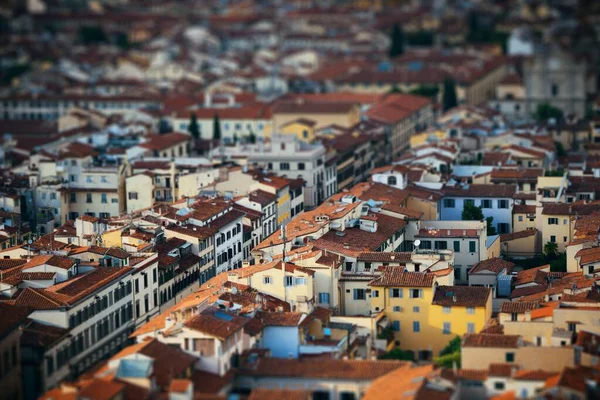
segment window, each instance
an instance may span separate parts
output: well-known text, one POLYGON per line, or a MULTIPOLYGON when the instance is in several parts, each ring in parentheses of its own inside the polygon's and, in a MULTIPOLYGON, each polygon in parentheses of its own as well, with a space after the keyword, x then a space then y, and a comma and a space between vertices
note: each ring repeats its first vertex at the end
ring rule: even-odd
POLYGON ((447 208, 455 208, 455 199, 444 199, 444 207, 447 208))
POLYGON ((550 242, 555 243, 556 241, 556 237, 555 235, 551 235, 550 238, 550 242))
POLYGON ((366 271, 370 271, 371 269, 371 263, 369 262, 365 262, 364 266, 364 270, 366 271))
POLYGON ((108 203, 107 199, 107 195, 106 193, 102 193, 101 196, 101 203, 105 204, 108 203))
POLYGON ((510 228, 508 223, 498 223, 497 226, 499 235, 500 234, 508 233, 510 228))
POLYGON ((263 283, 266 284, 271 284, 272 282, 272 277, 270 276, 267 276, 263 277, 263 283))
POLYGON ((513 322, 517 321, 518 317, 518 314, 516 313, 511 313, 511 321, 513 322))
POLYGON ((393 321, 393 330, 398 332, 399 330, 400 332, 400 321, 393 321))
POLYGON ((488 199, 485 199, 481 200, 481 207, 485 209, 491 209, 492 207, 492 200, 488 199))
POLYGON ((443 313, 447 314, 451 313, 451 307, 449 306, 443 306, 443 313))
POLYGON ((86 203, 92 203, 92 193, 86 193, 86 203))
POLYGON ((473 323, 467 323, 467 333, 475 333, 475 324, 473 323))
POLYGON ((413 312, 415 313, 419 313, 420 311, 420 307, 416 306, 413 307, 413 312))
POLYGON ((505 389, 505 383, 500 381, 496 381, 494 384, 494 389, 500 391, 505 389))
POLYGON ((554 98, 555 97, 557 96, 559 92, 559 88, 557 84, 552 84, 551 87, 551 94, 554 98))
POLYGON ((548 224, 551 225, 558 225, 558 218, 548 218, 548 224))
POLYGON ((434 242, 434 246, 436 250, 446 250, 447 248, 447 243, 444 239, 444 241, 440 241, 438 240, 434 242))
POLYGON ((391 175, 392 176, 388 176, 387 180, 387 184, 391 186, 396 186, 397 184, 397 178, 395 176, 391 175))
POLYGON ((460 241, 454 241, 453 244, 453 248, 454 252, 460 252, 460 241))
POLYGON ((425 240, 423 240, 420 247, 423 249, 430 249, 432 248, 431 241, 425 240))
POLYGON ((88 175, 87 177, 86 175, 86 183, 92 183, 92 177, 88 175))
POLYGON ((510 352, 505 354, 505 361, 508 362, 514 362, 515 358, 514 355, 515 357, 514 353, 510 352))
POLYGON ((303 163, 298 163, 298 170, 305 170, 305 164, 303 163))
POLYGON ((498 208, 501 209, 507 209, 509 207, 509 203, 507 199, 506 201, 505 199, 503 200, 498 200, 498 208))
POLYGON ((455 265, 454 268, 454 276, 455 280, 461 280, 461 266, 459 265, 455 265))
POLYGON ((467 307, 466 312, 467 310, 467 314, 475 314, 475 308, 473 307, 467 307))
POLYGON ((563 242, 567 242, 567 236, 563 236, 563 242))
POLYGON ((295 279, 295 284, 298 285, 306 285, 306 278, 303 277, 299 277, 295 279))
POLYGON ((470 205, 474 205, 474 199, 465 199, 464 202, 465 205, 470 204, 470 205))
POLYGON ((77 180, 77 179, 76 175, 70 175, 70 182, 76 182, 77 180))
POLYGON ((476 241, 470 241, 469 244, 469 252, 474 253, 472 252, 476 252, 476 241))
POLYGON ((401 307, 399 306, 394 306, 393 308, 393 312, 401 312, 401 307))
POLYGON ((353 296, 354 300, 366 300, 366 298, 365 289, 354 289, 354 291, 353 296))
POLYGON ((519 215, 518 217, 518 221, 521 222, 523 221, 523 216, 519 215))
POLYGON ((56 200, 56 193, 52 192, 51 194, 50 192, 50 200, 56 200))
POLYGON ((390 297, 393 298, 402 298, 403 296, 403 290, 400 288, 390 288, 390 297))
POLYGON ((413 332, 420 332, 420 322, 418 321, 413 321, 413 332))
POLYGON ((129 192, 128 196, 129 200, 137 200, 138 198, 138 193, 136 192, 129 192))
POLYGON ((290 168, 290 164, 288 163, 280 163, 280 169, 283 170, 289 170, 290 168))
POLYGON ((410 289, 409 294, 410 294, 410 298, 422 298, 422 289, 410 289))
POLYGON ((568 221, 567 219, 563 219, 563 225, 566 225, 568 221))
POLYGON ((77 201, 76 193, 70 193, 70 202, 72 203, 76 203, 77 201))
POLYGON ((329 304, 329 293, 325 292, 321 292, 320 294, 319 292, 319 303, 322 304, 329 304))
POLYGON ((372 298, 378 298, 379 296, 379 291, 377 290, 372 290, 371 295, 372 298))
POLYGON ((443 325, 443 334, 450 334, 451 332, 451 323, 449 322, 444 322, 443 325))

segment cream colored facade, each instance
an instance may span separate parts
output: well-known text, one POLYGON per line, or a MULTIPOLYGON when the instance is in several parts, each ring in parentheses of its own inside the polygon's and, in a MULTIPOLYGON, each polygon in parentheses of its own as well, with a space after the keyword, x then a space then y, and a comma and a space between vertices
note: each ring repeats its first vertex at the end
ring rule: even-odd
POLYGON ((228 278, 229 281, 248 285, 262 293, 273 296, 279 299, 290 303, 293 311, 311 313, 314 299, 314 272, 308 273, 296 268, 292 264, 288 264, 286 270, 283 272, 283 264, 279 264, 279 269, 276 266, 259 271, 248 276, 244 276, 243 271, 239 274, 235 271, 231 271, 228 278))
POLYGON ((558 252, 561 253, 565 252, 567 244, 572 240, 571 219, 570 215, 547 215, 541 214, 542 230, 541 228, 542 236, 542 248, 546 243, 551 242, 556 243, 558 248, 558 252))
POLYGON ((515 239, 511 240, 506 240, 501 243, 501 252, 503 256, 508 257, 522 257, 531 257, 540 252, 538 244, 538 240, 539 234, 529 236, 515 239))
POLYGON ((467 347, 463 346, 461 350, 461 368, 466 369, 489 369, 490 364, 507 363, 513 363, 520 366, 524 369, 535 370, 541 369, 552 372, 558 372, 562 371, 564 367, 572 367, 574 363, 573 347, 551 347, 522 346, 515 348, 473 347, 467 347), (514 358, 514 361, 507 361, 511 354, 514 358))
POLYGON ((515 213, 513 210, 513 232, 519 232, 527 229, 531 229, 536 228, 536 218, 535 214, 521 213, 515 213))
POLYGON ((127 213, 131 213, 135 211, 152 207, 154 203, 154 180, 153 176, 146 174, 138 174, 126 178, 127 208, 127 213))
MULTIPOLYGON (((300 119, 308 119, 316 122, 315 128, 325 127, 331 125, 337 125, 348 128, 354 125, 360 121, 360 110, 357 104, 351 108, 348 112, 330 113, 305 113, 301 112, 295 113, 285 113, 274 111, 272 117, 274 130, 288 123, 300 119)), ((271 132, 266 136, 270 137, 271 132)))

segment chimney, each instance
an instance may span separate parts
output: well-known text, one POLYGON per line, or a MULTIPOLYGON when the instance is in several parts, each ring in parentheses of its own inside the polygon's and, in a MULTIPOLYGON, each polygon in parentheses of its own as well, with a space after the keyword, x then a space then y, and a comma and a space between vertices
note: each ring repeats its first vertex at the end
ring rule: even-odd
POLYGON ((391 260, 394 260, 395 259, 395 255, 393 254, 391 254, 390 257, 391 260))

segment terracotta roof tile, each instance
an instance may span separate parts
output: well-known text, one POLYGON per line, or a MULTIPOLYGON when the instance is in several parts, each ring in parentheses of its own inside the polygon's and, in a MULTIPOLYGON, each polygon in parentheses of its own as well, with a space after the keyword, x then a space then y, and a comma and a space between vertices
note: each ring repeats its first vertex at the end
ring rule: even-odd
POLYGON ((479 273, 485 271, 491 271, 497 274, 499 274, 502 270, 506 269, 509 275, 515 265, 514 263, 496 257, 479 262, 469 271, 469 274, 479 273))
POLYGON ((243 327, 250 319, 239 316, 231 315, 214 307, 210 307, 198 315, 195 316, 184 322, 184 326, 190 329, 199 331, 222 340, 225 340, 243 327))
POLYGON ((505 242, 520 239, 529 237, 534 236, 538 233, 538 229, 527 229, 521 231, 510 233, 500 235, 500 240, 501 242, 505 242))
POLYGON ((463 337, 462 344, 463 347, 477 347, 500 348, 516 348, 520 345, 521 337, 518 335, 510 335, 494 334, 480 333, 478 334, 468 334, 463 337))
POLYGON ((537 308, 540 302, 532 301, 516 301, 512 302, 508 301, 502 304, 500 312, 503 313, 516 313, 520 314, 524 313, 529 312, 537 308))
POLYGON ((408 252, 363 252, 358 255, 357 261, 361 261, 372 262, 376 262, 391 263, 389 262, 398 263, 407 263, 411 262, 412 253, 408 252))
POLYGON ((502 363, 490 363, 488 370, 488 376, 501 377, 511 377, 512 373, 515 366, 514 364, 502 363))
POLYGON ((512 198, 517 190, 516 185, 502 184, 504 185, 486 184, 473 184, 466 187, 445 187, 442 189, 445 197, 474 197, 497 198, 512 198))
POLYGON ((302 313, 296 312, 264 312, 260 311, 256 313, 256 318, 258 318, 264 326, 284 326, 286 327, 299 326, 301 322, 305 319, 306 315, 302 313))
POLYGON ((432 301, 432 305, 445 306, 480 307, 484 307, 487 305, 490 298, 491 288, 472 286, 438 286, 435 291, 435 294, 432 301))
POLYGON ((240 368, 240 374, 244 375, 253 376, 287 377, 298 378, 334 379, 355 380, 373 380, 407 364, 408 363, 400 361, 374 360, 354 360, 326 359, 322 358, 317 360, 305 359, 261 358, 253 364, 240 368))
POLYGON ((265 389, 257 388, 253 389, 248 398, 248 400, 271 400, 275 399, 298 400, 310 400, 312 397, 312 393, 308 390, 275 389, 265 389))
POLYGON ((188 134, 177 132, 170 133, 159 135, 151 135, 146 137, 146 141, 139 146, 146 148, 150 150, 154 150, 159 151, 167 149, 182 143, 185 143, 191 140, 191 136, 188 134))
POLYGON ((415 272, 405 272, 403 267, 384 267, 381 276, 375 279, 369 283, 369 286, 378 287, 431 287, 435 279, 434 275, 429 273, 415 272))

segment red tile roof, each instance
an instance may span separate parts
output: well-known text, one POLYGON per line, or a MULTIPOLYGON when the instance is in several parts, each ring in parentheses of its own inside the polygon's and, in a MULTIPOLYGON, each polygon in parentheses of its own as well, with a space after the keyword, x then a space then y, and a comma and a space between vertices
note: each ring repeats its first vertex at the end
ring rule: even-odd
POLYGON ((539 303, 535 301, 516 301, 512 302, 510 301, 502 303, 500 313, 516 313, 520 314, 524 313, 529 312, 537 308, 539 303))
POLYGON ((347 380, 361 381, 368 380, 372 380, 384 375, 398 368, 404 367, 407 363, 400 361, 376 360, 352 360, 330 359, 321 358, 317 360, 309 359, 298 359, 266 358, 259 358, 255 363, 244 366, 240 369, 240 374, 250 376, 288 377, 293 378, 347 380))
POLYGON ((384 267, 380 276, 369 283, 369 286, 378 287, 431 287, 435 279, 435 274, 416 272, 412 272, 404 271, 404 267, 399 266, 397 267, 384 267))
POLYGON ((506 269, 509 274, 515 265, 514 263, 496 257, 494 258, 488 259, 477 263, 469 272, 469 274, 479 273, 486 271, 490 271, 498 275, 502 270, 506 269))
POLYGON ((478 286, 438 286, 435 290, 435 294, 432 301, 432 305, 455 307, 453 306, 472 307, 485 307, 490 299, 491 289, 486 287, 478 286))
POLYGON ((521 337, 518 335, 490 334, 486 333, 480 333, 478 334, 468 334, 463 337, 462 344, 463 347, 477 347, 500 348, 516 348, 520 345, 521 337))
POLYGON ((214 337, 220 340, 225 340, 242 328, 250 319, 239 316, 231 315, 214 307, 210 307, 197 315, 184 322, 184 326, 190 329, 198 331, 214 337))
POLYGON ((520 231, 511 233, 509 233, 500 235, 500 240, 501 242, 505 242, 520 239, 534 236, 538 233, 538 229, 528 229, 520 231))
POLYGON ((191 140, 191 136, 188 134, 177 132, 170 133, 159 135, 151 135, 146 137, 147 140, 139 146, 146 148, 150 150, 155 150, 159 151, 167 149, 182 143, 185 143, 191 140))

